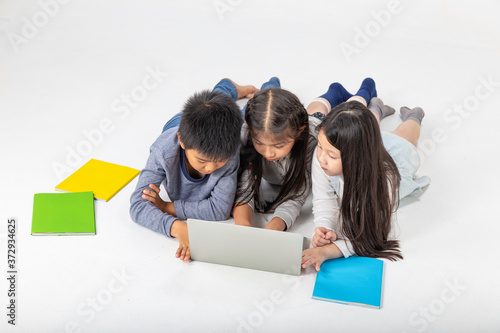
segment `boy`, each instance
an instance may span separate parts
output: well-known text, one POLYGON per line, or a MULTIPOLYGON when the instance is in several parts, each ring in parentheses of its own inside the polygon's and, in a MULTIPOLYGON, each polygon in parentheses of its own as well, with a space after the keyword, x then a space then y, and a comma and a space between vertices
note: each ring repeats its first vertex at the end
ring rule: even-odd
POLYGON ((180 220, 191 218, 210 220, 225 220, 229 218, 235 196, 239 163, 240 132, 243 120, 239 109, 234 100, 238 98, 249 96, 258 89, 252 86, 243 86, 235 85, 236 91, 227 91, 227 79, 223 79, 213 90, 197 93, 188 99, 181 114, 177 115, 166 124, 162 133, 151 147, 146 167, 141 171, 136 188, 131 197, 130 215, 133 221, 153 230, 179 239, 179 247, 175 255, 182 260, 189 260, 190 256, 187 223, 180 220), (163 181, 171 203, 163 201, 159 195, 159 186, 163 181))

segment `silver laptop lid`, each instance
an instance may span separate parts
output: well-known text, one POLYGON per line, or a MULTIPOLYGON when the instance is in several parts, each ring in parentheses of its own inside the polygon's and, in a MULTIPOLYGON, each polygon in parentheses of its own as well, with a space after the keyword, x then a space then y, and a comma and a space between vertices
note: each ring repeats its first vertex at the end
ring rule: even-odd
POLYGON ((304 237, 299 234, 235 225, 230 222, 216 222, 187 219, 191 259, 206 262, 267 271, 295 275, 301 275, 301 261, 304 244, 304 237))

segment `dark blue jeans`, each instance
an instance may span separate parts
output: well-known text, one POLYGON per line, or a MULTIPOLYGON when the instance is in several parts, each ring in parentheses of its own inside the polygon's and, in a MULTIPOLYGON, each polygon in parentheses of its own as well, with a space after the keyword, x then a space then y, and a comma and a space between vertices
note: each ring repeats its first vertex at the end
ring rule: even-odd
MULTIPOLYGON (((224 78, 216 84, 212 91, 220 92, 229 96, 236 101, 238 98, 238 94, 236 88, 230 80, 224 78)), ((163 128, 162 133, 170 128, 179 126, 182 114, 182 112, 179 112, 169 120, 166 123, 163 128)), ((269 81, 265 83, 261 86, 261 90, 276 87, 281 88, 280 83, 278 79, 273 77, 269 81)), ((242 117, 244 117, 245 106, 242 110, 242 117)))

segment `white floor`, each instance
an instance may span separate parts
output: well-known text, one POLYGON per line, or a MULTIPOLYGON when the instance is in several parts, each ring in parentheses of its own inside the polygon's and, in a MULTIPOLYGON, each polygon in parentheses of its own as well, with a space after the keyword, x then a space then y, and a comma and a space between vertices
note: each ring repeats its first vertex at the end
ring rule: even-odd
MULTIPOLYGON (((0 56, 1 228, 0 331, 5 332, 263 332, 499 332, 500 309, 498 187, 500 99, 500 30, 498 1, 287 1, 198 0, 192 1, 100 1, 13 0, 0 2, 0 56), (145 164, 149 148, 167 119, 179 111, 187 97, 197 90, 208 89, 222 77, 230 77, 240 83, 258 85, 272 76, 280 76, 283 87, 297 94, 304 104, 325 91, 331 82, 339 81, 354 92, 364 76, 376 79, 380 98, 393 107, 421 105, 426 111, 419 148, 423 162, 418 174, 432 177, 432 184, 421 196, 403 200, 398 214, 404 261, 386 262, 382 308, 378 310, 311 300, 315 272, 309 268, 297 277, 195 262, 181 262, 173 257, 178 242, 134 224, 128 215, 129 201, 136 179, 107 203, 96 202, 97 236, 84 237, 34 237, 30 235, 33 194, 53 191, 56 184, 92 157, 141 169, 145 164), (16 217, 16 263, 17 271, 15 326, 9 324, 7 265, 7 220, 16 217)), ((313 228, 310 199, 292 231, 310 236, 313 228)), ((396 114, 383 121, 382 128, 388 131, 401 122, 396 114)))

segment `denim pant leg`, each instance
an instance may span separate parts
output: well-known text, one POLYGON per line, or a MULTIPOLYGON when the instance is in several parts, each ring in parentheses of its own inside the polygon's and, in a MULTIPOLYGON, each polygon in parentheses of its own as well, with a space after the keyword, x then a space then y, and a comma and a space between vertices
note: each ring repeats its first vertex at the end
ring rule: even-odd
MULTIPOLYGON (((213 91, 215 91, 220 92, 229 96, 234 100, 236 101, 238 98, 238 93, 236 88, 233 83, 229 80, 225 78, 218 83, 216 85, 213 89, 213 91)), ((244 112, 246 105, 241 111, 242 115, 242 119, 244 120, 244 112)))
POLYGON ((213 91, 220 92, 229 96, 234 100, 238 100, 238 94, 236 88, 231 81, 225 78, 223 79, 217 83, 213 89, 213 91))
MULTIPOLYGON (((213 90, 214 91, 220 92, 229 96, 234 100, 238 100, 238 94, 236 88, 229 79, 223 79, 218 83, 217 83, 213 90)), ((182 112, 179 112, 165 124, 163 128, 162 133, 168 129, 174 127, 179 126, 182 114, 182 112)))
POLYGON ((260 89, 261 90, 272 88, 281 88, 280 81, 277 77, 273 77, 267 82, 263 83, 260 89))
POLYGON ((182 117, 182 112, 180 112, 175 115, 169 120, 167 122, 164 126, 162 130, 162 133, 169 129, 173 127, 177 127, 180 125, 181 115, 182 117))

